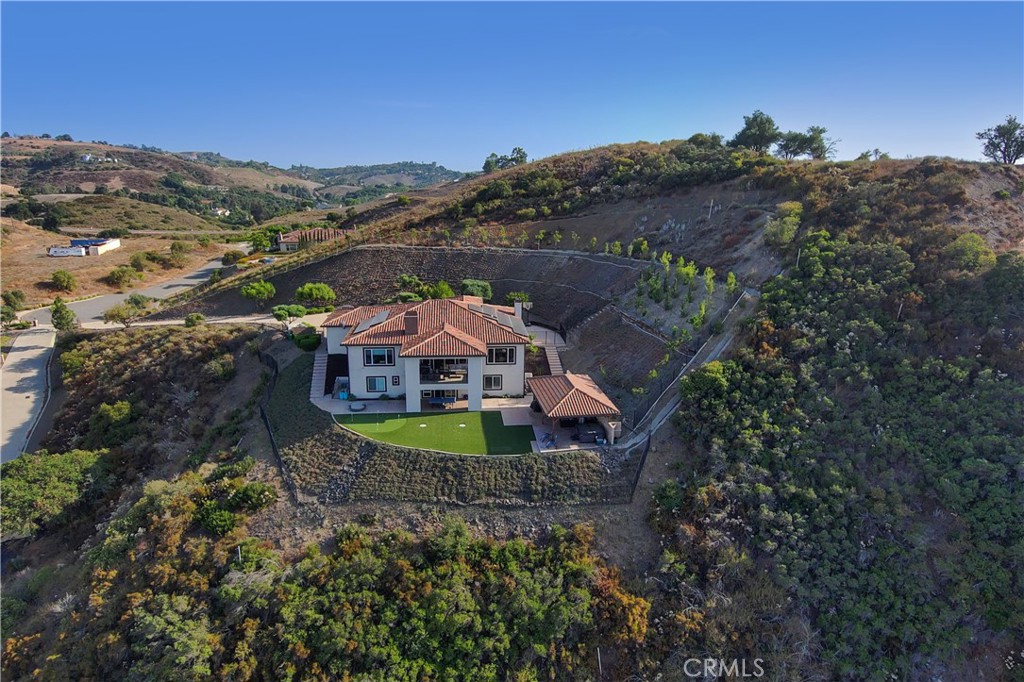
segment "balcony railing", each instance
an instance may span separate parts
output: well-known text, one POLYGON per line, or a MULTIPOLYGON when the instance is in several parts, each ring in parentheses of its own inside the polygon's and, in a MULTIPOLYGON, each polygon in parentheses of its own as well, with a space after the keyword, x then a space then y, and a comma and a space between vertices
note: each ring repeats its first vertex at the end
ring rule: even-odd
POLYGON ((440 372, 420 372, 420 383, 443 384, 464 384, 468 383, 468 370, 452 370, 440 372))

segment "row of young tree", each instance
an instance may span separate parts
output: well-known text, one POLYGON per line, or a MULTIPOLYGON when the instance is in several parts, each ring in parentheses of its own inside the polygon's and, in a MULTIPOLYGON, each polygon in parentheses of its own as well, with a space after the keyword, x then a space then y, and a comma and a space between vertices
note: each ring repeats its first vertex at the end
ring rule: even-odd
POLYGON ((853 165, 820 173, 812 167, 776 167, 762 177, 760 186, 798 188, 805 200, 780 207, 771 242, 789 265, 789 272, 764 285, 761 310, 751 322, 752 340, 735 361, 711 363, 685 378, 679 424, 685 439, 702 444, 687 477, 666 483, 657 494, 654 519, 666 545, 660 569, 666 601, 656 600, 654 617, 671 624, 664 632, 666 646, 710 651, 726 659, 774 652, 767 664, 782 678, 886 679, 966 659, 971 640, 1007 641, 1024 626, 1018 538, 1010 529, 1024 524, 1024 493, 1014 478, 1024 463, 1024 347, 1017 341, 1024 330, 1018 311, 1024 307, 1024 258, 1012 252, 996 255, 980 234, 955 230, 945 223, 952 207, 962 205, 974 168, 933 159, 890 178, 853 165), (745 609, 741 616, 713 596, 721 590, 745 609), (821 656, 792 654, 818 650, 821 656))

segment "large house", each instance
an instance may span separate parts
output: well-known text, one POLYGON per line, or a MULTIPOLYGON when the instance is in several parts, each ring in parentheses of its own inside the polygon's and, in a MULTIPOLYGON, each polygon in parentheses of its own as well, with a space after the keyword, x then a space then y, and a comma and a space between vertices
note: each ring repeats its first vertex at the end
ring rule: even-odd
POLYGON ((363 399, 404 398, 406 412, 418 412, 439 406, 463 402, 472 412, 481 410, 483 397, 523 396, 525 391, 525 350, 530 341, 522 316, 521 304, 511 307, 485 304, 480 297, 463 296, 458 298, 340 309, 327 318, 324 323, 330 373, 337 377, 335 396, 363 399))

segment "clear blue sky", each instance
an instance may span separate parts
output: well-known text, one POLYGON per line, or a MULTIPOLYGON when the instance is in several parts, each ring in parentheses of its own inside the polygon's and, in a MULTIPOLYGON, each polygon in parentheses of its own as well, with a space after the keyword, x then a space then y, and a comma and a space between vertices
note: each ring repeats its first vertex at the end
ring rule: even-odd
POLYGON ((733 135, 742 126, 742 116, 762 108, 785 130, 823 124, 839 142, 840 159, 877 147, 897 157, 933 154, 978 160, 980 153, 974 133, 1014 115, 1024 120, 1024 3, 746 3, 560 4, 108 3, 2 3, 1 127, 13 133, 69 133, 77 139, 156 145, 165 149, 218 151, 232 158, 325 166, 405 160, 434 161, 458 170, 477 170, 486 154, 523 146, 532 158, 615 142, 685 138, 701 130, 733 135))

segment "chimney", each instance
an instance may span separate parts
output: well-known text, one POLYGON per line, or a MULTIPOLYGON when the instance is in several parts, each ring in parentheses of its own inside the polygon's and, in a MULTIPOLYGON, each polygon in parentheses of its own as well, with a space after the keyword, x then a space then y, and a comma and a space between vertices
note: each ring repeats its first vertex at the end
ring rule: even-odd
POLYGON ((406 336, 414 336, 418 334, 418 313, 414 310, 409 310, 404 315, 404 327, 406 336))
POLYGON ((523 315, 523 305, 522 301, 516 300, 514 303, 514 313, 515 317, 522 319, 523 315))

